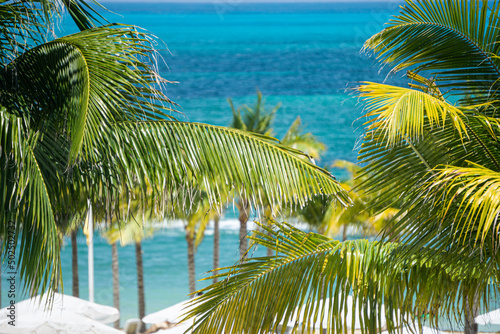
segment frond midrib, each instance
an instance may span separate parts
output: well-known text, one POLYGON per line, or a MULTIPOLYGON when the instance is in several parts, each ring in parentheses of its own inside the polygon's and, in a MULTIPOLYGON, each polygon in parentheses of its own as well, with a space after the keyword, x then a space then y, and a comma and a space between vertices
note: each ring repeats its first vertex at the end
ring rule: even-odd
MULTIPOLYGON (((85 97, 83 103, 85 104, 81 108, 85 113, 85 117, 83 122, 82 137, 80 146, 80 151, 83 143, 87 127, 87 121, 89 112, 90 80, 90 76, 88 63, 83 52, 79 46, 75 43, 74 43, 69 40, 63 38, 55 41, 54 42, 64 43, 71 46, 76 49, 79 53, 82 59, 85 64, 85 68, 86 82, 84 96, 85 97)), ((70 159, 76 160, 77 156, 73 157, 70 156, 70 159)))
POLYGON ((327 171, 318 166, 311 163, 311 162, 300 159, 298 156, 293 154, 292 151, 300 152, 301 151, 290 149, 282 144, 277 139, 276 142, 277 146, 273 145, 271 141, 276 139, 261 135, 255 135, 255 134, 240 130, 231 128, 203 123, 176 121, 144 121, 138 122, 124 121, 120 121, 115 124, 141 125, 154 126, 165 124, 178 124, 189 127, 195 126, 195 127, 208 129, 211 128, 215 128, 221 131, 231 133, 237 134, 249 140, 254 140, 268 147, 280 149, 281 152, 294 160, 299 160, 305 163, 305 167, 309 169, 315 170, 321 173, 323 177, 334 182, 336 188, 341 192, 341 190, 335 178, 327 171), (268 140, 263 139, 268 138, 268 140))

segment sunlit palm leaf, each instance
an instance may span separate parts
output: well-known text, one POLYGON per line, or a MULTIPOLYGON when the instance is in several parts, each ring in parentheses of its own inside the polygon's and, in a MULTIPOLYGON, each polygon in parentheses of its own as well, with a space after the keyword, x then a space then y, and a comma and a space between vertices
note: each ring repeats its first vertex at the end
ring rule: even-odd
POLYGON ((422 137, 424 129, 424 125, 427 121, 430 127, 444 127, 446 122, 450 122, 456 130, 459 136, 467 134, 463 118, 464 114, 461 110, 440 99, 421 91, 393 86, 373 83, 366 83, 358 88, 360 94, 365 100, 366 117, 371 118, 370 125, 366 128, 369 130, 377 129, 377 131, 383 132, 387 139, 387 143, 391 145, 406 138, 417 141, 422 137))
POLYGON ((234 333, 267 333, 278 328, 279 323, 296 323, 296 328, 310 332, 310 327, 322 323, 325 319, 327 333, 345 332, 347 327, 354 325, 354 318, 347 319, 347 296, 352 293, 355 305, 359 305, 357 316, 361 319, 362 331, 375 333, 381 322, 381 314, 388 318, 388 327, 392 330, 405 319, 412 320, 412 315, 430 313, 430 320, 435 326, 437 317, 434 313, 439 306, 449 314, 455 312, 456 302, 461 300, 465 289, 476 287, 487 291, 487 285, 480 285, 474 274, 474 268, 466 265, 450 266, 441 261, 428 259, 426 251, 404 263, 393 262, 391 254, 397 253, 399 246, 395 244, 384 244, 359 240, 341 243, 316 234, 303 232, 287 225, 280 225, 276 231, 264 227, 262 232, 255 231, 250 238, 260 245, 272 248, 277 256, 262 258, 253 258, 232 267, 226 268, 224 274, 219 275, 222 280, 202 290, 204 294, 192 302, 198 306, 187 314, 190 318, 196 316, 195 333, 229 332, 234 333), (305 322, 297 322, 298 314, 294 312, 297 307, 303 307, 305 322), (327 303, 320 302, 322 296, 329 299, 327 303), (471 285, 464 285, 460 282, 466 282, 471 285))
POLYGON ((289 201, 300 206, 314 194, 334 194, 342 206, 348 205, 349 201, 346 193, 328 172, 302 159, 300 152, 278 144, 273 138, 252 134, 239 130, 196 123, 187 123, 174 121, 166 122, 133 122, 119 124, 115 148, 111 139, 108 143, 122 164, 131 164, 135 161, 141 161, 142 166, 135 171, 136 175, 144 175, 153 186, 162 186, 166 181, 168 186, 190 185, 185 181, 191 179, 191 175, 203 186, 212 203, 219 203, 221 194, 226 194, 234 190, 246 195, 254 204, 271 203, 281 204, 289 201), (261 198, 261 186, 265 197, 261 198), (128 145, 120 146, 126 141, 128 145))
MULTIPOLYGON (((440 170, 436 176, 430 179, 424 190, 442 201, 436 217, 442 230, 448 224, 453 225, 448 235, 450 245, 453 240, 458 244, 474 246, 478 243, 484 247, 485 243, 489 243, 489 250, 496 250, 498 246, 499 223, 500 201, 498 194, 500 190, 500 173, 491 170, 478 165, 473 164, 470 168, 447 166, 440 170)), ((415 205, 429 209, 425 199, 415 201, 415 205)), ((421 226, 425 230, 428 226, 421 226)))

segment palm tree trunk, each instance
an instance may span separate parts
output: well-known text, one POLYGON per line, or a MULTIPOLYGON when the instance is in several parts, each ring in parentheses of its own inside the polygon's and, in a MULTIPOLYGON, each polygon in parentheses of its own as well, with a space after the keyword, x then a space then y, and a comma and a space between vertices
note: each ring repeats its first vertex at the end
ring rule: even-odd
MULTIPOLYGON (((213 270, 218 269, 220 266, 219 261, 220 263, 220 232, 219 228, 220 216, 216 215, 214 219, 214 229, 213 260, 213 270)), ((217 278, 213 278, 213 283, 215 283, 219 280, 217 278)), ((219 271, 214 271, 212 275, 217 275, 219 271)))
MULTIPOLYGON (((140 241, 135 243, 136 255, 137 274, 138 294, 138 304, 139 318, 142 320, 145 316, 145 305, 144 282, 143 271, 142 250, 142 246, 140 241)), ((140 332, 144 332, 145 328, 144 323, 141 322, 140 332)))
POLYGON ((342 241, 346 241, 347 239, 347 225, 345 225, 343 226, 342 241))
MULTIPOLYGON (((1 307, 1 281, 2 283, 1 272, 2 270, 0 270, 0 309, 1 307)), ((2 238, 0 238, 0 249, 2 249, 2 238)), ((1 258, 1 252, 0 255, 0 263, 2 263, 1 258)))
POLYGON ((188 231, 186 234, 186 238, 188 250, 188 262, 189 292, 192 293, 196 291, 195 278, 195 258, 194 235, 191 235, 188 231))
POLYGON ((248 241, 246 237, 247 235, 247 223, 249 216, 249 204, 248 200, 244 198, 240 198, 237 205, 239 210, 240 232, 239 231, 240 249, 240 258, 243 259, 248 249, 248 241))
POLYGON ((77 235, 78 231, 74 229, 71 233, 72 256, 72 290, 73 296, 78 297, 79 297, 79 282, 78 261, 78 256, 77 235))
MULTIPOLYGON (((119 279, 119 263, 117 243, 115 242, 111 245, 112 253, 112 267, 113 289, 113 305, 116 309, 120 310, 120 302, 119 279)), ((119 329, 120 327, 120 319, 117 319, 114 323, 114 328, 119 329)))
POLYGON ((470 300, 468 296, 465 297, 465 319, 464 334, 477 334, 478 332, 478 325, 475 321, 475 319, 478 315, 479 305, 478 294, 476 293, 472 302, 472 305, 470 305, 470 300))

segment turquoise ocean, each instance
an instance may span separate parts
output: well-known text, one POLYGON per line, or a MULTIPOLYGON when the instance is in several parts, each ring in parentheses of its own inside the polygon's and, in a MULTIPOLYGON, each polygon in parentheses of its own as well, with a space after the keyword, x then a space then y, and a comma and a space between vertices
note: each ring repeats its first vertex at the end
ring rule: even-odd
MULTIPOLYGON (((300 116, 307 129, 327 144, 328 150, 319 164, 327 167, 336 159, 355 161, 363 126, 362 107, 351 90, 360 81, 401 82, 401 75, 389 77, 372 56, 360 52, 365 40, 382 29, 385 22, 398 11, 398 3, 333 3, 245 4, 238 0, 215 0, 207 4, 141 3, 104 3, 113 13, 104 14, 109 21, 136 25, 157 36, 159 41, 156 46, 163 59, 158 64, 162 77, 178 83, 168 85, 166 93, 179 107, 183 114, 173 115, 179 119, 228 126, 233 116, 226 99, 231 97, 235 104, 251 104, 255 101, 257 88, 263 92, 268 108, 282 102, 274 124, 276 138, 281 138, 296 117, 300 116)), ((187 250, 182 222, 166 222, 152 237, 143 241, 143 253, 146 307, 146 315, 188 298, 187 250)), ((135 254, 134 246, 119 247, 121 321, 137 317, 137 302, 135 254)), ((112 306, 111 248, 97 232, 95 238, 95 301, 112 306)), ((230 266, 238 260, 238 224, 231 206, 222 222, 221 239, 221 266, 230 266)), ((212 268, 213 231, 210 227, 196 254, 196 271, 198 280, 209 276, 205 273, 212 268)), ((78 237, 79 254, 80 296, 88 299, 87 262, 87 248, 84 235, 78 237)), ((62 253, 64 293, 71 294, 71 242, 66 238, 62 253)), ((75 32, 75 26, 61 25, 62 35, 75 32)), ((7 304, 6 283, 3 277, 2 306, 7 304)), ((339 179, 347 176, 340 171, 332 171, 339 179)), ((206 286, 208 282, 197 282, 197 288, 206 286)), ((265 250, 256 250, 261 255, 265 250)))

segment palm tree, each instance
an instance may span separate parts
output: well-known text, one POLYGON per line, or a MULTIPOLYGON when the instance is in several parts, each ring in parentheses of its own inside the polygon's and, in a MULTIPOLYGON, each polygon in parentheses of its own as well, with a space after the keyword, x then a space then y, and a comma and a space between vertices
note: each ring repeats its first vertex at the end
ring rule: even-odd
POLYGON ((287 225, 279 225, 265 233, 256 230, 250 238, 258 244, 274 247, 277 257, 252 259, 228 269, 223 280, 205 289, 206 293, 197 300, 200 304, 190 315, 198 315, 195 333, 217 332, 225 328, 234 333, 263 333, 277 329, 279 322, 298 321, 295 308, 303 305, 304 322, 296 325, 304 330, 320 322, 329 333, 346 331, 347 297, 351 294, 364 330, 374 334, 382 325, 382 314, 387 318, 387 326, 392 333, 406 321, 427 322, 437 328, 439 318, 464 319, 465 333, 478 333, 474 319, 480 303, 488 310, 491 296, 500 293, 498 214, 500 210, 500 144, 500 120, 496 110, 500 105, 500 1, 461 1, 407 0, 400 13, 389 22, 385 29, 367 41, 364 48, 375 51, 379 60, 391 66, 394 72, 408 69, 409 88, 367 82, 358 88, 366 107, 367 125, 359 158, 364 165, 360 175, 367 176, 361 187, 368 194, 375 194, 373 206, 389 207, 396 197, 402 208, 376 241, 358 240, 339 242, 317 234, 305 233, 287 225), (393 235, 399 235, 398 242, 391 242, 393 235), (320 303, 321 295, 329 298, 320 303))
MULTIPOLYGON (((102 233, 103 236, 111 246, 112 269, 113 299, 113 305, 116 309, 120 310, 120 296, 119 273, 119 266, 118 245, 117 245, 120 240, 120 234, 121 232, 119 224, 115 221, 114 223, 111 222, 102 233)), ((120 328, 120 319, 117 319, 114 323, 114 327, 118 329, 120 328)))
POLYGON ((300 116, 297 117, 287 131, 281 140, 281 143, 286 146, 300 151, 305 153, 309 157, 315 160, 320 160, 321 156, 326 150, 326 145, 310 132, 305 132, 305 127, 302 123, 300 116))
MULTIPOLYGON (((108 241, 112 242, 112 245, 116 243, 119 239, 120 245, 125 246, 130 244, 134 244, 135 249, 137 276, 138 310, 138 315, 140 319, 145 318, 145 302, 144 281, 142 240, 153 235, 153 228, 150 221, 140 219, 139 221, 136 217, 130 216, 130 222, 126 223, 119 223, 115 228, 109 229, 106 233, 108 241)), ((145 330, 144 324, 141 322, 141 333, 145 330)), ((113 284, 113 290, 118 289, 119 291, 119 284, 117 288, 114 281, 113 284)), ((116 267, 118 267, 118 260, 116 260, 116 267)))
MULTIPOLYGON (((257 90, 257 100, 253 106, 244 105, 240 106, 236 109, 231 99, 229 97, 228 102, 231 108, 233 115, 231 126, 233 128, 248 131, 253 133, 267 136, 271 136, 273 133, 272 124, 274 120, 275 113, 280 109, 281 105, 280 103, 275 106, 270 110, 266 110, 261 91, 257 90), (242 109, 244 112, 242 115, 242 109)), ((236 203, 239 213, 240 231, 239 229, 240 250, 239 248, 241 258, 245 257, 248 250, 247 233, 247 224, 250 213, 250 203, 246 197, 240 195, 238 200, 236 203)))
POLYGON ((78 251, 77 238, 78 230, 75 230, 71 232, 72 258, 72 292, 73 296, 78 297, 79 297, 79 285, 78 264, 78 251))
MULTIPOLYGON (((252 204, 258 205, 263 199, 278 202, 291 201, 301 206, 313 193, 337 194, 342 203, 347 204, 349 199, 329 173, 301 159, 299 154, 284 147, 270 137, 253 135, 243 131, 201 124, 175 121, 175 106, 160 90, 167 83, 155 70, 155 54, 153 37, 133 26, 114 24, 100 25, 104 19, 89 5, 98 3, 72 0, 42 0, 34 1, 4 2, 0 4, 0 57, 2 61, 0 88, 0 163, 3 167, 0 176, 1 199, 0 222, 15 222, 20 243, 19 272, 31 294, 55 290, 61 282, 60 260, 57 227, 62 217, 82 213, 77 203, 90 198, 92 205, 105 211, 122 203, 121 192, 138 188, 142 198, 153 198, 156 216, 164 215, 165 211, 160 210, 172 191, 191 185, 191 174, 202 185, 213 179, 221 180, 219 185, 206 187, 210 205, 219 206, 219 192, 237 191, 252 204), (81 30, 76 34, 48 40, 56 19, 63 16, 66 10, 81 30), (258 195, 255 186, 267 184, 265 198, 258 195)), ((8 234, 7 229, 0 229, 4 240, 8 234)))
MULTIPOLYGON (((380 226, 386 223, 386 217, 387 212, 393 212, 394 208, 389 208, 384 211, 386 214, 379 213, 376 220, 371 218, 372 209, 368 205, 369 198, 365 197, 355 189, 355 182, 351 176, 347 181, 341 182, 341 186, 348 192, 353 203, 352 205, 346 208, 339 207, 332 198, 320 196, 316 196, 303 207, 296 212, 300 221, 304 222, 312 229, 321 234, 332 237, 342 230, 342 241, 346 241, 348 228, 352 227, 363 232, 363 235, 373 235, 380 231, 380 226)), ((359 167, 350 162, 338 160, 333 165, 334 167, 349 169, 352 176, 359 167)))
POLYGON ((214 224, 214 231, 213 252, 213 271, 214 269, 213 276, 214 276, 213 281, 215 284, 218 280, 217 276, 218 274, 218 270, 217 270, 220 266, 220 225, 219 227, 220 220, 220 216, 219 214, 215 214, 213 218, 214 224))
POLYGON ((188 262, 189 284, 189 289, 190 295, 196 291, 195 260, 195 254, 197 248, 203 239, 205 230, 208 223, 213 217, 210 213, 210 208, 206 199, 201 199, 196 208, 195 208, 186 216, 187 220, 185 225, 186 235, 186 239, 188 247, 188 262))

